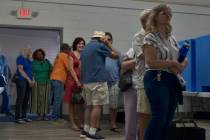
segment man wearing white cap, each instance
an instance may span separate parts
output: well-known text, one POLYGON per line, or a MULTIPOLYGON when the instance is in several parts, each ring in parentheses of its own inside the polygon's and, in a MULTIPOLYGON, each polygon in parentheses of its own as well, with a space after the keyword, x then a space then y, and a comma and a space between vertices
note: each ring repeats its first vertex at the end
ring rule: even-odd
POLYGON ((90 42, 88 43, 84 49, 81 54, 81 65, 82 77, 82 81, 84 85, 83 96, 86 103, 85 116, 85 121, 84 130, 82 130, 80 137, 86 137, 87 140, 103 140, 106 138, 96 133, 97 128, 100 120, 101 108, 104 105, 109 103, 108 89, 106 83, 107 79, 105 65, 105 61, 106 57, 117 58, 118 58, 118 54, 116 50, 112 48, 112 46, 105 36, 105 32, 99 31, 95 31, 90 42))

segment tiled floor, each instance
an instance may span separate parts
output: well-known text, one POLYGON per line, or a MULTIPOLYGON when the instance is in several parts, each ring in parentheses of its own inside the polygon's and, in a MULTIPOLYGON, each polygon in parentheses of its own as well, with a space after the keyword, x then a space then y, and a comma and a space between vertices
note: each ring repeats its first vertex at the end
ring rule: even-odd
MULTIPOLYGON (((0 122, 0 140, 82 140, 79 136, 79 132, 72 131, 69 127, 68 122, 64 120, 54 121, 36 121, 26 124, 16 124, 12 122, 0 122)), ((102 127, 103 130, 100 132, 104 137, 105 135, 107 140, 123 140, 123 131, 122 128, 120 133, 115 133, 110 131, 108 126, 104 125, 106 123, 104 123, 102 127)))
MULTIPOLYGON (((50 121, 36 121, 26 124, 22 125, 13 123, 14 122, 0 122, 0 140, 81 140, 81 138, 79 138, 79 133, 77 132, 72 131, 69 129, 68 122, 63 120, 62 120, 54 122, 50 121)), ((105 136, 106 136, 107 140, 124 140, 124 133, 122 128, 120 133, 116 133, 109 131, 109 123, 105 121, 104 123, 103 121, 102 129, 103 129, 100 133, 105 136)), ((206 128, 206 140, 210 140, 210 121, 199 121, 198 123, 199 127, 203 127, 206 128)))

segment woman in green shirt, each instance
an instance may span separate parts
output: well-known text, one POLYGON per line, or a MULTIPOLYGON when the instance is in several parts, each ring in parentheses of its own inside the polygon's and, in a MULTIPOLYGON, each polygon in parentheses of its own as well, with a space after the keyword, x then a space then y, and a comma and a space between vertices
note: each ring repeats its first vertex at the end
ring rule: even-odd
POLYGON ((49 100, 50 82, 50 75, 51 67, 52 67, 49 61, 50 60, 45 59, 45 53, 42 49, 38 49, 34 51, 33 56, 32 69, 35 82, 35 84, 33 88, 32 89, 32 104, 31 109, 33 113, 37 113, 38 117, 37 120, 48 120, 46 116, 48 112, 49 104, 49 100))

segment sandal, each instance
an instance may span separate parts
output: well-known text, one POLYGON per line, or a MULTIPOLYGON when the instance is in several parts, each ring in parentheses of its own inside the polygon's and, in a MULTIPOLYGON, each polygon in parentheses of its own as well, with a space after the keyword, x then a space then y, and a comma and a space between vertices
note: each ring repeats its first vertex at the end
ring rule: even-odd
POLYGON ((35 120, 40 121, 44 119, 41 117, 39 117, 35 120))
POLYGON ((81 129, 76 126, 73 127, 72 125, 71 129, 74 131, 81 131, 79 130, 81 129))
POLYGON ((111 128, 110 131, 119 133, 121 131, 117 130, 120 128, 111 128))
POLYGON ((41 120, 48 121, 50 120, 46 117, 45 117, 41 120))

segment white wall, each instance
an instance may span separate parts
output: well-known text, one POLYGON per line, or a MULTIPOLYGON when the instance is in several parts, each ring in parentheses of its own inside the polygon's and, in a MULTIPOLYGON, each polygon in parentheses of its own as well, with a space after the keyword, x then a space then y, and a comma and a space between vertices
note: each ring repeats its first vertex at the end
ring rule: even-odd
MULTIPOLYGON (((141 9, 150 8, 157 3, 144 2, 131 0, 66 0, 39 0, 44 3, 35 2, 38 0, 34 0, 31 2, 28 0, 23 4, 27 7, 30 7, 34 10, 39 12, 39 16, 31 20, 23 20, 17 19, 9 14, 11 10, 17 9, 21 5, 20 1, 10 0, 1 0, 0 5, 0 24, 21 25, 45 26, 58 27, 64 27, 64 42, 71 43, 76 36, 82 36, 88 40, 94 30, 100 30, 109 31, 113 33, 114 37, 114 45, 123 52, 127 50, 131 45, 131 40, 133 35, 139 28, 139 23, 138 16, 141 9), (58 2, 56 4, 51 2, 58 2)), ((206 7, 177 5, 171 5, 174 12, 172 23, 174 28, 174 33, 178 40, 182 39, 195 37, 206 34, 209 34, 210 30, 210 8, 206 7)))

